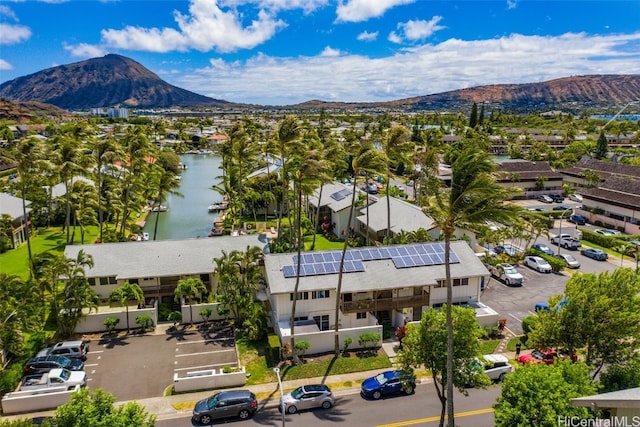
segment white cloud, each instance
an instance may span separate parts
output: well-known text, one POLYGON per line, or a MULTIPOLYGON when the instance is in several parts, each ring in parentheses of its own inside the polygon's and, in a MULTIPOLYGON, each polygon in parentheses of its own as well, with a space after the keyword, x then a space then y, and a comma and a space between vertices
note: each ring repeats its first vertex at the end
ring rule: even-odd
POLYGON ((65 44, 63 45, 64 49, 71 53, 71 55, 75 57, 86 58, 91 58, 100 57, 106 55, 108 52, 99 46, 83 43, 75 45, 69 45, 65 44))
POLYGON ((4 16, 17 22, 18 20, 17 16, 15 14, 12 9, 7 6, 3 5, 0 5, 0 16, 4 16))
POLYGON ((250 49, 268 40, 281 28, 286 25, 283 21, 274 19, 271 15, 263 10, 258 11, 257 16, 248 26, 243 26, 237 10, 224 11, 219 8, 216 0, 191 0, 188 14, 183 14, 174 10, 174 18, 178 28, 149 28, 128 26, 121 30, 113 29, 102 30, 102 43, 105 47, 118 49, 147 51, 154 52, 185 51, 193 49, 205 52, 213 50, 223 53, 232 52, 241 49, 250 49))
POLYGON ((402 29, 405 38, 413 41, 427 38, 437 31, 444 29, 445 27, 437 24, 442 20, 442 16, 435 16, 429 21, 421 20, 415 21, 411 20, 404 23, 399 23, 398 28, 402 29))
POLYGON ((384 15, 386 11, 396 6, 414 3, 417 0, 345 0, 347 1, 341 0, 336 10, 338 22, 359 22, 384 15))
POLYGON ((391 32, 390 32, 387 39, 391 42, 397 44, 399 44, 403 42, 403 38, 394 31, 393 31, 391 32))
POLYGON ((220 5, 227 7, 237 7, 249 4, 254 4, 263 9, 274 11, 284 10, 301 9, 306 13, 309 13, 317 9, 329 5, 329 0, 220 0, 220 5))
POLYGON ((313 99, 349 102, 388 101, 488 84, 537 82, 574 75, 599 74, 640 74, 640 57, 637 50, 628 47, 640 43, 640 32, 630 34, 598 36, 570 33, 554 37, 513 35, 487 40, 468 41, 457 39, 450 39, 438 44, 425 44, 405 49, 391 56, 376 58, 337 52, 329 47, 315 57, 275 57, 259 54, 246 61, 227 62, 218 58, 210 60, 210 66, 179 77, 158 71, 171 83, 200 94, 227 101, 271 105, 289 105, 313 99))
POLYGON ((13 25, 4 23, 0 23, 0 45, 7 45, 19 43, 24 41, 30 38, 32 33, 28 27, 20 25, 13 25))
POLYGON ((329 47, 327 47, 321 52, 320 56, 323 57, 336 57, 341 55, 341 54, 340 50, 329 47))
POLYGON ((0 70, 12 70, 14 69, 13 65, 6 61, 7 60, 0 59, 0 70))
POLYGON ((357 40, 362 41, 370 42, 371 41, 375 41, 377 38, 379 33, 377 32, 378 31, 369 33, 368 31, 365 31, 357 35, 357 40))

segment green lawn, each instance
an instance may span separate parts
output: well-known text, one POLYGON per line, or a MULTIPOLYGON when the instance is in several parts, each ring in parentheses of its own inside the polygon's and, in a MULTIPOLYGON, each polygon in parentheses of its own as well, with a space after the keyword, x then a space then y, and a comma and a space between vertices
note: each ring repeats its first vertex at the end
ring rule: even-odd
MULTIPOLYGON (((33 256, 47 252, 53 252, 59 254, 64 252, 66 237, 66 233, 63 233, 59 227, 38 229, 31 237, 31 245, 33 256)), ((27 244, 25 243, 15 249, 10 250, 0 255, 0 273, 5 273, 9 275, 16 275, 26 280, 29 276, 28 267, 28 251, 27 244)), ((95 241, 98 234, 98 227, 87 227, 84 240, 87 244, 95 241)), ((80 231, 76 230, 74 241, 75 244, 80 244, 80 231)))

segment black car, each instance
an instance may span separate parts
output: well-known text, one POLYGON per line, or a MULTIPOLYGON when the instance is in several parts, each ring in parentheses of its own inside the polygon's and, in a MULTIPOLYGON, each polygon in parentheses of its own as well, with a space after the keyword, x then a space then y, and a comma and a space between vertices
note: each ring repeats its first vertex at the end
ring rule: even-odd
POLYGON ((564 196, 563 196, 560 194, 549 194, 549 197, 556 203, 562 203, 564 200, 564 196))
POLYGON ((59 356, 53 355, 51 356, 46 356, 34 357, 27 362, 24 367, 24 375, 40 374, 47 373, 52 369, 63 368, 72 371, 80 371, 84 369, 84 364, 82 360, 75 358, 69 358, 65 356, 59 356))
POLYGON ((256 411, 258 406, 256 397, 250 390, 235 390, 220 392, 198 402, 193 409, 193 419, 197 422, 203 424, 209 424, 216 419, 235 417, 242 419, 246 419, 252 416, 256 411))

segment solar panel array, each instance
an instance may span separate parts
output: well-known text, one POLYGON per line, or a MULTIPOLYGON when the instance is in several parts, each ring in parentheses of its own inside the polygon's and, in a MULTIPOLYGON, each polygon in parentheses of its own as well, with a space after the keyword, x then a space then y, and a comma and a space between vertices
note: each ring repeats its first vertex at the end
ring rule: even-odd
MULTIPOLYGON (((445 263, 445 243, 439 242, 437 243, 423 243, 393 246, 357 248, 346 250, 343 272, 365 272, 363 261, 391 259, 397 269, 435 265, 441 265, 445 263)), ((310 276, 339 273, 342 251, 328 251, 324 252, 301 254, 301 261, 300 276, 310 276)), ((284 278, 295 277, 298 258, 296 254, 293 258, 294 265, 283 266, 284 278)), ((450 263, 459 263, 460 261, 456 254, 450 250, 450 263)))
POLYGON ((343 200, 343 199, 352 194, 351 190, 347 189, 343 189, 338 191, 331 194, 330 197, 337 201, 343 200))

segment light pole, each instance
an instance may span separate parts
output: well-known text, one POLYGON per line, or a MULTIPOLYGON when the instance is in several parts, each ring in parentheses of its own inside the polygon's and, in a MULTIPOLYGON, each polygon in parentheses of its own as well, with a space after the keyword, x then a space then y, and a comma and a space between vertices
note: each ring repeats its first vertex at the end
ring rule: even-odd
POLYGON ((285 406, 283 389, 280 374, 280 369, 277 367, 273 369, 277 376, 279 388, 281 396, 281 405, 282 423, 282 427, 285 427, 285 406))
POLYGON ((561 238, 562 231, 562 220, 563 218, 565 213, 571 211, 572 213, 573 209, 572 208, 568 208, 563 211, 560 216, 559 230, 558 237, 558 248, 557 255, 560 255, 561 247, 562 236, 561 238))

